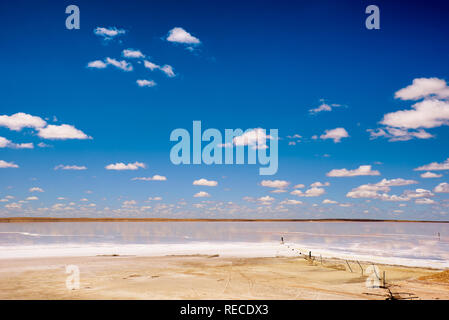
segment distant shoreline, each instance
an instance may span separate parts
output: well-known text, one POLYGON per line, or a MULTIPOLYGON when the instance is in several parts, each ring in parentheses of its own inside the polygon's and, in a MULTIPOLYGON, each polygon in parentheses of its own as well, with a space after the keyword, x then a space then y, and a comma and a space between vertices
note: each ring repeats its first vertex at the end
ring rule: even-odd
POLYGON ((376 219, 180 219, 158 218, 67 218, 45 217, 9 217, 5 218, 0 218, 0 223, 16 223, 39 222, 387 222, 410 223, 449 223, 449 221, 410 220, 398 220, 376 219))

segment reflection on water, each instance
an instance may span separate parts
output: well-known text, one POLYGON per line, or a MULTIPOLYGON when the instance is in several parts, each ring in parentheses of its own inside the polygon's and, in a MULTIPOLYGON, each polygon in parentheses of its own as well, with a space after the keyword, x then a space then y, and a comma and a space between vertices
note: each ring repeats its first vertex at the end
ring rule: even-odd
POLYGON ((61 223, 0 223, 0 249, 24 246, 38 246, 85 245, 89 246, 104 245, 182 244, 207 243, 279 243, 281 235, 286 242, 292 243, 307 250, 320 250, 336 256, 354 254, 380 257, 384 256, 439 261, 445 264, 449 261, 449 224, 439 223, 356 222, 78 222, 67 222, 61 223))

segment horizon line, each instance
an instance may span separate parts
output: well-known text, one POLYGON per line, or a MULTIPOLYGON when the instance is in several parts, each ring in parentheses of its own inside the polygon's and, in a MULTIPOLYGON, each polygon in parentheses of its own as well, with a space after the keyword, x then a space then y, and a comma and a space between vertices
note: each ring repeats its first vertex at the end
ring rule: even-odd
POLYGON ((449 223, 449 221, 423 220, 410 220, 388 219, 359 219, 339 218, 305 219, 267 219, 269 218, 261 219, 237 219, 215 218, 217 219, 209 218, 114 218, 110 217, 102 218, 89 218, 85 217, 81 218, 76 218, 40 217, 5 217, 0 219, 0 223, 14 223, 37 222, 392 222, 407 223, 405 222, 414 223, 449 223))

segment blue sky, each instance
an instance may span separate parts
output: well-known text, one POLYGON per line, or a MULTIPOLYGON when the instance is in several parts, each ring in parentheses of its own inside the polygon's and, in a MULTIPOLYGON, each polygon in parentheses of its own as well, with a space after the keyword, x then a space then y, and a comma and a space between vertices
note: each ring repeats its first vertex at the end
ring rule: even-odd
POLYGON ((0 216, 56 216, 282 218, 375 218, 448 220, 448 194, 449 98, 447 83, 449 79, 447 6, 443 2, 377 1, 380 11, 380 30, 367 30, 365 25, 367 1, 250 1, 246 2, 214 1, 79 1, 75 3, 63 1, 18 1, 0 4, 2 76, 0 80, 0 161, 0 216), (260 128, 279 130, 279 169, 274 176, 259 176, 259 165, 172 165, 169 156, 173 143, 169 139, 172 130, 183 127, 191 132, 193 120, 200 120, 204 129, 260 128), (80 7, 80 30, 65 29, 65 7, 74 3, 80 7), (106 166, 118 163, 128 169, 138 164, 136 170, 107 170, 106 166), (143 53, 144 58, 124 57, 124 50, 143 53), (162 176, 165 180, 139 181, 132 178, 162 176), (134 69, 127 72, 113 65, 121 61, 134 69), (77 166, 85 170, 63 170, 63 166, 77 166), (150 86, 138 86, 136 80, 146 80, 150 86), (144 65, 146 61, 155 64, 154 71, 144 65), (25 120, 29 127, 16 127, 25 120), (420 171, 413 170, 436 162, 420 171))

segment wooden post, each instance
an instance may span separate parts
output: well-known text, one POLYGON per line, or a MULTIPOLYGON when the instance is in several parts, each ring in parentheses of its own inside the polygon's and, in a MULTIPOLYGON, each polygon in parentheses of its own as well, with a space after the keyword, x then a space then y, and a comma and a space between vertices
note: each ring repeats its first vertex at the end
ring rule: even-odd
POLYGON ((345 260, 349 268, 351 273, 353 272, 347 260, 345 260))
POLYGON ((323 264, 322 255, 320 255, 321 263, 322 264, 323 264))
POLYGON ((383 271, 383 287, 386 287, 386 273, 387 272, 383 271))
POLYGON ((357 262, 361 269, 361 273, 363 277, 364 270, 363 272, 363 268, 358 260, 357 261, 357 262))
POLYGON ((311 251, 309 251, 309 259, 311 259, 312 258, 311 251))

